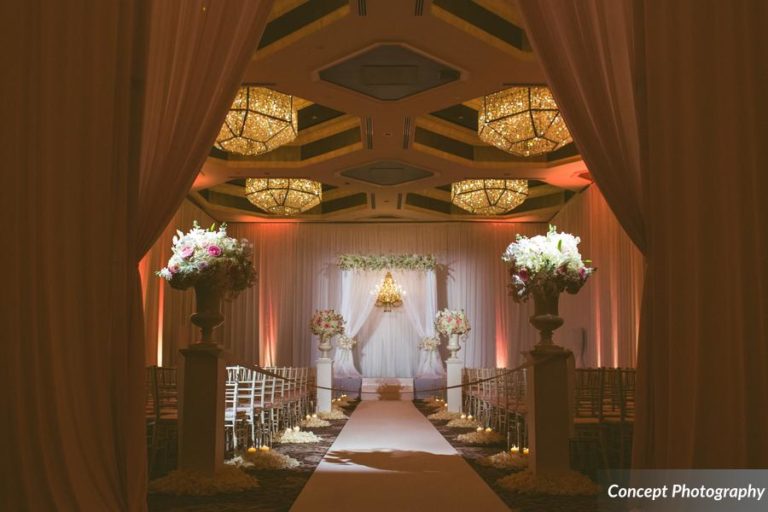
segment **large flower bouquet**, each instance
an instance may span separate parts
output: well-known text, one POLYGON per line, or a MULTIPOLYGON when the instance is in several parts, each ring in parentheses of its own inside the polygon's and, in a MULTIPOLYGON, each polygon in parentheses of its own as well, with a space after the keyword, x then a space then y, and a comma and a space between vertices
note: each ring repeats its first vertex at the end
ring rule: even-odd
POLYGON ((510 285, 515 302, 525 302, 536 290, 544 293, 565 291, 572 294, 576 294, 596 269, 586 266, 591 260, 583 260, 578 249, 580 238, 567 233, 558 233, 555 226, 550 226, 547 234, 529 237, 518 235, 515 243, 510 244, 502 256, 502 260, 508 263, 512 281, 510 285))
POLYGON ((158 276, 167 280, 173 288, 183 290, 200 284, 221 290, 227 298, 233 298, 240 292, 253 285, 256 279, 256 272, 251 261, 252 247, 247 239, 238 240, 227 235, 225 222, 216 229, 214 224, 207 230, 201 228, 195 220, 192 230, 185 234, 179 230, 173 238, 172 255, 166 267, 157 272, 158 276))
POLYGON ((437 312, 435 319, 435 328, 440 333, 449 336, 453 334, 466 334, 471 328, 466 316, 464 310, 449 310, 447 308, 437 312))
POLYGON ((337 313, 332 309, 326 310, 316 310, 312 317, 310 324, 310 328, 312 333, 321 337, 325 338, 345 333, 345 321, 341 314, 337 313))

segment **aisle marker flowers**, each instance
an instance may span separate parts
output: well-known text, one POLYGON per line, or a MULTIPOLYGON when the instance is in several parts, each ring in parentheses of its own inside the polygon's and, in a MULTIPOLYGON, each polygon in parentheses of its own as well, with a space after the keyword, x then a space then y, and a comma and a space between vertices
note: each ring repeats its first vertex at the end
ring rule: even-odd
POLYGON ((168 281, 173 288, 183 290, 199 284, 204 284, 223 291, 228 299, 234 298, 240 292, 252 286, 256 279, 256 272, 252 263, 252 245, 247 239, 238 240, 227 235, 226 224, 222 223, 217 230, 214 223, 208 230, 202 229, 195 220, 192 229, 186 234, 179 230, 173 238, 172 247, 172 255, 166 267, 157 272, 158 276, 168 281))
POLYGON ((518 235, 515 243, 510 244, 502 255, 502 260, 508 264, 512 281, 510 285, 515 302, 526 302, 535 291, 565 291, 572 294, 576 294, 596 269, 588 266, 591 260, 583 260, 578 249, 580 238, 570 234, 558 232, 555 226, 550 225, 548 234, 529 237, 518 235))

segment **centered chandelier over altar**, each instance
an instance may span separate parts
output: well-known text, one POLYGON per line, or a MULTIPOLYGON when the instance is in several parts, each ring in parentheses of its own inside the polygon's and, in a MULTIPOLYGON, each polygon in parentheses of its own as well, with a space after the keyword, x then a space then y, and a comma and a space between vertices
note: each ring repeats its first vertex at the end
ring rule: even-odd
POLYGON ((387 272, 383 281, 375 287, 372 293, 376 295, 376 307, 382 307, 385 312, 391 312, 393 307, 400 307, 403 303, 403 298, 406 294, 406 291, 398 284, 393 279, 391 272, 387 272))

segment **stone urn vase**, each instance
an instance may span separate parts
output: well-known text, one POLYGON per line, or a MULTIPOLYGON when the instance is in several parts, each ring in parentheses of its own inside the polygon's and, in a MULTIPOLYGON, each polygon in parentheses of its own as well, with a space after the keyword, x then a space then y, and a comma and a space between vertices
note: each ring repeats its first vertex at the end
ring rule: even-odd
POLYGON ((536 350, 560 350, 563 348, 553 343, 553 331, 562 326, 564 321, 559 315, 558 307, 560 293, 556 286, 544 287, 533 291, 534 307, 534 315, 530 317, 529 321, 536 329, 540 331, 540 339, 535 346, 536 350))
POLYGON ((320 352, 320 358, 329 358, 329 353, 332 348, 331 341, 331 335, 320 335, 320 342, 318 345, 318 349, 320 352))
POLYGON ((201 329, 201 334, 200 343, 214 343, 212 336, 213 330, 223 323, 224 318, 221 309, 221 304, 223 293, 219 288, 214 287, 204 284, 199 284, 195 286, 196 302, 196 312, 191 317, 192 323, 201 329))
POLYGON ((448 336, 448 343, 447 348, 450 353, 449 359, 458 359, 457 353, 461 348, 460 343, 459 345, 460 335, 455 333, 448 336))

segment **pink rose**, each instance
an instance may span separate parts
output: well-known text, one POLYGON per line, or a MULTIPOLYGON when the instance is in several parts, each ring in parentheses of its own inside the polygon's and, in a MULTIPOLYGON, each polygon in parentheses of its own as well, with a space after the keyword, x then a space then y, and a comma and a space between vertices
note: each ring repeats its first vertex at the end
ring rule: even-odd
POLYGON ((222 253, 222 249, 216 245, 209 245, 207 249, 207 253, 211 256, 216 257, 220 256, 222 253))
POLYGON ((194 253, 194 248, 190 246, 185 246, 181 248, 180 254, 182 258, 187 259, 191 257, 194 253))
POLYGON ((175 274, 179 272, 180 270, 180 266, 176 264, 169 267, 168 268, 171 274, 175 274))

